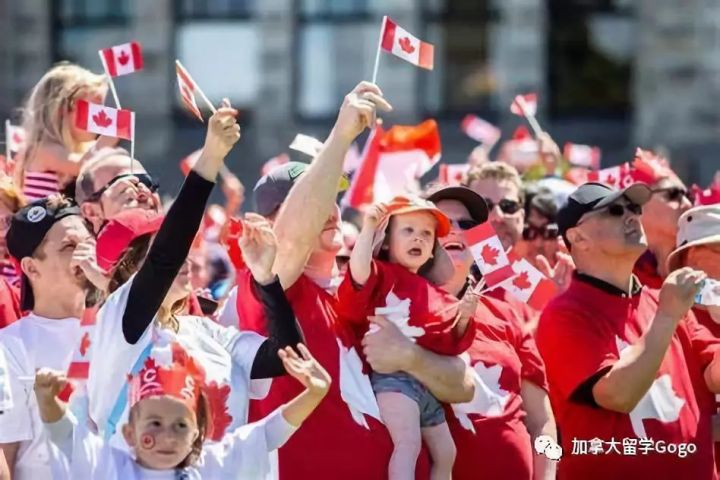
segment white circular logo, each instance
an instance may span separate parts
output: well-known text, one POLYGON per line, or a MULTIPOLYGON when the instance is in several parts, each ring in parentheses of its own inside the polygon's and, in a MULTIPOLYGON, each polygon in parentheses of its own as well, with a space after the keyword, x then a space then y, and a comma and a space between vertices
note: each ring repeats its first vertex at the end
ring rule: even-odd
POLYGON ((32 223, 37 223, 41 221, 46 217, 47 213, 46 209, 41 206, 34 206, 28 211, 26 216, 28 221, 32 223))

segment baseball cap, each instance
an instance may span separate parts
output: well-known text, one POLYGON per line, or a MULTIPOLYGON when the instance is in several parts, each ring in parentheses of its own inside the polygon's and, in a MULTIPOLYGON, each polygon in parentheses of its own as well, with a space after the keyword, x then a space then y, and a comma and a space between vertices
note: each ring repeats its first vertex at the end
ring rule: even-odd
MULTIPOLYGON (((21 209, 12 217, 11 224, 6 237, 7 248, 10 255, 15 258, 18 262, 24 258, 32 256, 44 239, 46 235, 55 223, 66 217, 74 215, 80 215, 80 208, 72 202, 66 201, 56 196, 52 196, 33 202, 21 209)), ((21 310, 31 310, 34 305, 34 297, 29 280, 20 268, 21 276, 21 310)))
MULTIPOLYGON (((263 216, 269 216, 281 206, 295 181, 306 170, 309 165, 301 162, 287 162, 289 163, 277 166, 265 175, 258 181, 253 189, 253 195, 256 212, 263 216)), ((340 180, 339 190, 344 192, 349 186, 349 181, 344 174, 340 180)))
POLYGON ((558 212, 557 221, 559 232, 567 244, 566 232, 577 225, 583 215, 589 212, 602 209, 623 197, 638 205, 643 205, 652 197, 652 191, 646 184, 636 183, 622 190, 615 190, 605 184, 590 182, 580 186, 569 196, 567 202, 558 212))
POLYGON ((486 202, 481 196, 474 191, 466 187, 458 186, 452 186, 439 189, 424 197, 435 204, 443 200, 455 200, 460 202, 465 206, 473 220, 479 224, 481 224, 487 221, 489 214, 486 202))
POLYGON ((120 211, 103 228, 96 241, 96 254, 98 266, 107 272, 113 269, 133 240, 145 234, 155 234, 160 228, 164 219, 164 215, 153 211, 137 208, 120 211))

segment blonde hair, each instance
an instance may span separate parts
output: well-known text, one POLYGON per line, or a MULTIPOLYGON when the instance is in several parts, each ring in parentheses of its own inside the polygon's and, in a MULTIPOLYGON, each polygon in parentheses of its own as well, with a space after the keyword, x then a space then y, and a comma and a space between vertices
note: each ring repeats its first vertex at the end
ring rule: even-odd
POLYGON ((519 199, 522 201, 524 196, 523 191, 523 185, 521 177, 516 168, 502 161, 494 161, 496 162, 485 163, 479 166, 473 167, 468 173, 462 185, 469 187, 474 182, 478 180, 483 180, 487 179, 497 181, 509 181, 517 187, 519 199))
POLYGON ((11 178, 5 175, 0 175, 0 202, 8 208, 11 212, 15 213, 28 204, 24 196, 15 184, 11 178))
POLYGON ((40 146, 47 142, 64 146, 68 151, 73 152, 78 148, 71 135, 70 124, 65 120, 67 111, 74 106, 74 102, 79 98, 91 93, 100 92, 106 88, 107 84, 105 76, 95 74, 77 65, 66 62, 61 62, 49 70, 34 87, 22 110, 22 124, 27 136, 27 146, 25 150, 19 157, 15 167, 15 176, 16 184, 22 189, 24 172, 33 161, 40 146))

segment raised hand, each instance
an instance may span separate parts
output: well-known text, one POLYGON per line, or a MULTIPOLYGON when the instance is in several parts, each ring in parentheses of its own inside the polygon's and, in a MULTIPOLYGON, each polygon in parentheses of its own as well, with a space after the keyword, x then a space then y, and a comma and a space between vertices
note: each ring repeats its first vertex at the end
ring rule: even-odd
POLYGON ((324 396, 329 389, 331 382, 331 377, 327 372, 311 354, 307 348, 301 343, 296 346, 301 355, 299 355, 289 346, 279 350, 278 353, 288 374, 298 380, 311 393, 315 395, 324 396))
POLYGON ((92 284, 102 291, 106 291, 109 283, 109 279, 104 271, 98 266, 96 254, 96 241, 93 237, 77 244, 73 252, 70 265, 72 269, 79 269, 92 284))
POLYGON ((270 283, 274 280, 274 275, 272 271, 273 264, 275 260, 277 249, 277 241, 271 225, 265 218, 259 215, 251 213, 247 213, 244 220, 242 233, 239 239, 239 243, 244 261, 250 270, 255 280, 259 283, 265 285, 270 283))
POLYGON ((554 268, 550 266, 548 259, 542 255, 536 256, 536 263, 537 267, 543 274, 554 282, 558 289, 558 293, 562 293, 569 287, 575 267, 574 261, 570 255, 562 252, 556 252, 556 263, 554 268))
POLYGON ((370 206, 365 215, 363 225, 363 229, 368 229, 374 231, 384 218, 387 214, 387 208, 385 204, 381 203, 377 203, 370 206))
POLYGON ((685 267, 671 272, 665 280, 660 290, 659 299, 658 312, 666 315, 675 322, 679 322, 686 314, 694 304, 695 295, 698 293, 701 283, 707 276, 704 272, 692 269, 693 268, 685 267))
POLYGON ((53 399, 64 389, 68 381, 66 377, 62 372, 53 370, 46 368, 42 368, 36 372, 35 379, 34 390, 39 401, 53 399))
POLYGON ((392 110, 392 106, 385 100, 381 91, 376 85, 369 82, 363 81, 358 84, 350 93, 346 95, 340 110, 334 127, 335 133, 339 134, 346 142, 350 143, 366 128, 374 126, 378 109, 388 112, 392 110))

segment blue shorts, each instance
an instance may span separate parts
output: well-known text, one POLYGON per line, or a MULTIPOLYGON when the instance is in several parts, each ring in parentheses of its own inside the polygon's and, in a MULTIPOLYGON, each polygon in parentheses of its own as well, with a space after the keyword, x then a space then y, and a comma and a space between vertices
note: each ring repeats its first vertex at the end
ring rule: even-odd
POLYGON ((384 392, 400 393, 415 401, 418 405, 420 413, 420 423, 421 427, 431 427, 445 423, 445 418, 443 408, 437 399, 430 393, 426 387, 413 377, 407 374, 401 372, 397 372, 390 374, 382 374, 373 372, 370 377, 373 390, 376 394, 384 392))

